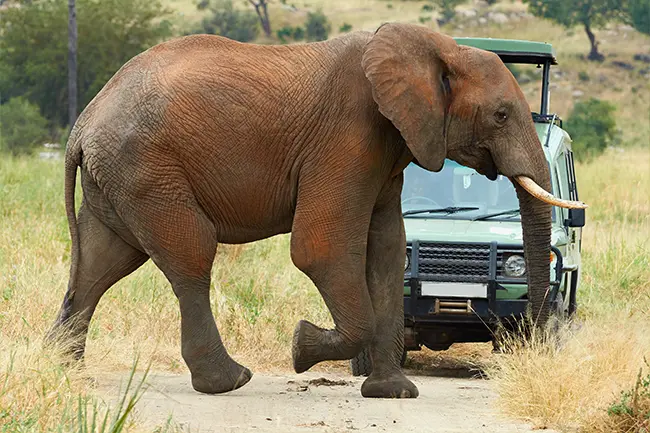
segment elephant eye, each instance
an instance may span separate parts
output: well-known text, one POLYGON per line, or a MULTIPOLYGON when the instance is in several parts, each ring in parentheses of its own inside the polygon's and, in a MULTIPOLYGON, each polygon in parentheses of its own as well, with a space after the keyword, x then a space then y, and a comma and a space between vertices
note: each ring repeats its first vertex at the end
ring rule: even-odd
POLYGON ((503 123, 507 120, 508 116, 507 112, 504 110, 500 110, 495 113, 495 118, 498 123, 503 123))

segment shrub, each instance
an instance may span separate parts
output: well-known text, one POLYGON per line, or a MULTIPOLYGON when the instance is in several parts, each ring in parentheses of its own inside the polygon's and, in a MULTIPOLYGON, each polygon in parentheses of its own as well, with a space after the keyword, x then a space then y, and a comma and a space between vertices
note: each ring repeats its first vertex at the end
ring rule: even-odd
POLYGON ((353 27, 351 24, 347 23, 344 23, 340 26, 339 31, 339 32, 343 33, 351 31, 353 27))
POLYGON ((294 28, 292 35, 293 39, 297 41, 301 41, 305 39, 305 29, 302 27, 298 26, 294 28))
POLYGON ((607 411, 609 417, 609 421, 618 431, 635 432, 647 432, 650 425, 650 374, 646 374, 644 378, 640 369, 634 388, 621 392, 619 400, 611 405, 607 411))
POLYGON ((589 100, 576 103, 574 107, 566 121, 566 129, 573 140, 573 148, 576 158, 581 161, 590 159, 600 154, 609 146, 615 143, 618 138, 618 133, 616 129, 616 124, 614 116, 615 108, 612 104, 591 97, 589 100))
POLYGON ((214 0, 209 3, 208 8, 210 12, 209 16, 205 17, 199 27, 190 32, 196 34, 203 33, 220 35, 241 42, 248 42, 253 40, 258 36, 259 30, 259 22, 258 17, 250 10, 242 11, 234 8, 232 0, 214 0))
POLYGON ((585 71, 580 71, 578 75, 578 79, 583 82, 586 82, 590 80, 589 74, 585 71))
POLYGON ((41 143, 48 138, 47 120, 41 115, 38 106, 29 102, 28 100, 22 97, 17 97, 9 100, 7 103, 0 105, 0 149, 15 154, 26 153, 32 150, 34 146, 41 143))
POLYGON ((422 6, 421 11, 424 12, 432 12, 434 9, 432 5, 430 4, 426 4, 422 6))
POLYGON ((437 21, 442 25, 446 24, 454 18, 456 14, 455 9, 457 6, 466 2, 466 0, 434 0, 433 2, 436 9, 441 15, 441 19, 437 21))
POLYGON ((328 39, 329 33, 331 30, 331 25, 326 17, 321 10, 316 12, 310 12, 307 19, 305 27, 306 27, 306 36, 308 41, 323 41, 328 39))
POLYGON ((283 43, 287 43, 291 39, 295 41, 299 41, 304 40, 305 36, 305 31, 303 27, 297 26, 298 27, 285 26, 276 32, 278 39, 283 43))

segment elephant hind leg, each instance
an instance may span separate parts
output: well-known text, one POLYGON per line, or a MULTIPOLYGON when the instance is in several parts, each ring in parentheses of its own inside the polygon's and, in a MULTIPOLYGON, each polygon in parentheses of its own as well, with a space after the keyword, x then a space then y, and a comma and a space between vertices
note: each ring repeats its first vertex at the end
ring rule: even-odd
MULTIPOLYGON (((197 391, 210 394, 232 391, 246 384, 252 377, 250 370, 239 364, 230 357, 223 344, 210 307, 210 277, 217 246, 216 228, 194 201, 178 202, 170 198, 163 204, 140 201, 137 212, 128 214, 125 221, 140 243, 168 279, 179 302, 181 317, 181 335, 182 355, 191 373, 193 387, 197 391)), ((189 187, 185 197, 191 197, 189 187)))
POLYGON ((66 348, 78 359, 82 357, 85 349, 85 342, 89 324, 93 314, 103 294, 114 284, 134 271, 148 260, 148 256, 127 243, 96 217, 84 202, 81 206, 77 221, 80 246, 76 278, 71 278, 75 287, 69 286, 67 291, 57 319, 49 335, 49 341, 58 338, 70 339, 72 344, 66 348))

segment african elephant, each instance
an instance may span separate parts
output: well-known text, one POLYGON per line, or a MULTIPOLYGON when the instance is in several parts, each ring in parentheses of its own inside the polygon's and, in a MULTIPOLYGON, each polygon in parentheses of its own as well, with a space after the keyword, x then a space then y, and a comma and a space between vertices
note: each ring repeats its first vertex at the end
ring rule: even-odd
POLYGON ((364 397, 418 397, 418 389, 400 370, 403 341, 403 269, 405 242, 400 200, 403 168, 413 160, 428 170, 439 171, 446 156, 494 180, 499 172, 515 181, 520 199, 533 308, 545 318, 548 308, 543 301, 549 283, 550 205, 535 198, 550 188, 549 171, 524 97, 511 73, 495 54, 457 45, 451 38, 419 26, 389 23, 374 32, 355 32, 326 42, 283 46, 246 45, 217 36, 193 35, 159 44, 130 60, 117 72, 82 113, 70 134, 65 159, 65 202, 72 242, 70 281, 53 333, 76 318, 74 354, 83 355, 88 324, 103 293, 150 258, 169 280, 180 304, 182 355, 190 369, 194 390, 216 394, 236 389, 251 380, 251 372, 231 358, 222 344, 209 304, 210 273, 218 243, 240 244, 291 231, 291 261, 314 282, 332 315, 336 328, 325 330, 305 320, 296 325, 292 349, 294 370, 302 373, 320 361, 350 359, 369 345, 374 368, 360 390, 364 397), (76 172, 79 167, 84 196, 79 213, 75 215, 74 195, 76 172))

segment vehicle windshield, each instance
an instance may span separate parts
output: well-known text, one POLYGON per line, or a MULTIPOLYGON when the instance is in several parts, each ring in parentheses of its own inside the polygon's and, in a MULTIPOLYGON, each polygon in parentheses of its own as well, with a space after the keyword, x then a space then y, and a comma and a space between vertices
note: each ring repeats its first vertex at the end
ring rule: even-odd
POLYGON ((487 217, 492 220, 520 221, 520 217, 518 212, 519 204, 514 187, 508 178, 499 174, 496 180, 492 181, 470 168, 461 165, 454 161, 447 159, 441 171, 437 172, 430 172, 412 163, 404 170, 404 183, 402 193, 402 211, 406 218, 427 218, 460 219, 472 220, 487 217))

